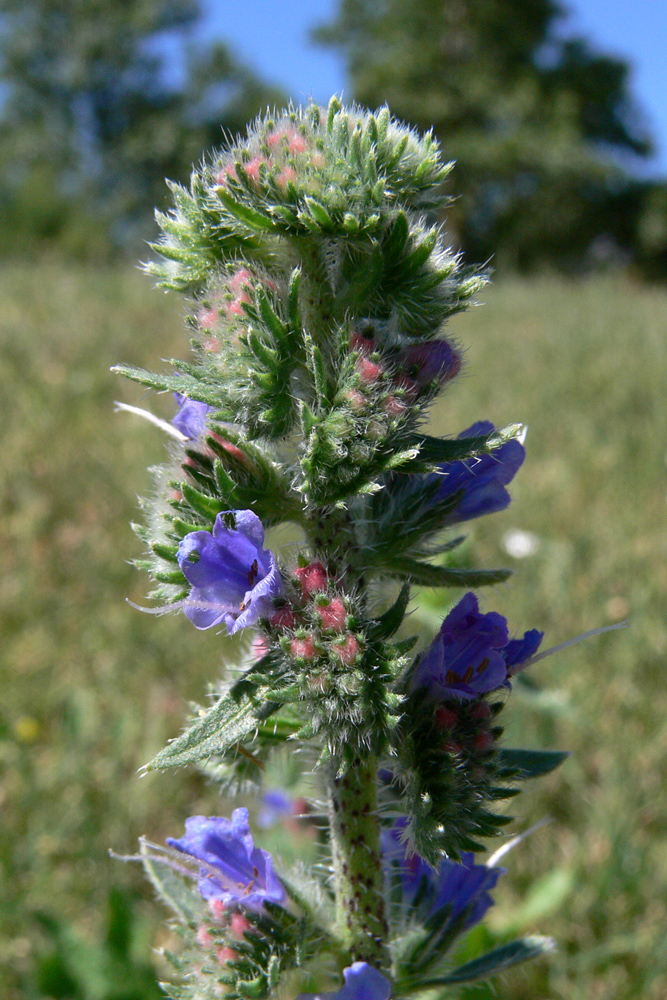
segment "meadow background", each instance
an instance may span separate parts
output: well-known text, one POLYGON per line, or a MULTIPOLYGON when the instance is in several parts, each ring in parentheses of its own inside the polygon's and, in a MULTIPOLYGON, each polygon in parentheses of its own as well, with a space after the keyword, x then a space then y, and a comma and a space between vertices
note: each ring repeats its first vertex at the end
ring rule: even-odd
MULTIPOLYGON (((141 391, 108 373, 117 360, 153 366, 161 356, 185 356, 180 300, 155 290, 135 269, 22 264, 0 268, 0 414, 3 428, 0 608, 2 811, 0 929, 0 993, 5 999, 150 1000, 159 996, 150 948, 170 942, 161 913, 137 866, 110 859, 108 850, 131 854, 141 833, 158 842, 180 831, 186 815, 226 809, 202 777, 193 772, 137 777, 137 770, 184 722, 187 699, 203 699, 206 682, 222 668, 226 639, 195 631, 182 616, 143 617, 124 600, 142 601, 147 582, 127 561, 141 551, 127 524, 137 516, 137 495, 150 488, 147 467, 165 456, 161 432, 127 414, 113 414, 113 399, 145 404, 141 391)), ((468 556, 483 565, 513 565, 513 580, 484 594, 484 606, 502 611, 516 631, 538 625, 548 646, 589 629, 630 617, 632 628, 591 639, 538 665, 511 698, 509 742, 574 751, 560 771, 530 787, 516 803, 519 830, 547 815, 553 820, 512 853, 487 927, 475 930, 471 950, 519 931, 551 933, 560 943, 555 957, 506 973, 491 988, 477 987, 461 996, 547 1000, 662 1000, 667 993, 667 698, 664 680, 667 633, 664 598, 667 587, 666 471, 667 293, 614 274, 577 282, 555 277, 499 280, 484 293, 485 305, 451 321, 450 330, 466 348, 466 373, 445 395, 432 417, 437 432, 455 433, 480 417, 528 423, 528 459, 514 483, 510 509, 472 527, 468 556), (539 541, 534 555, 512 560, 502 542, 513 528, 531 532, 539 541)), ((423 591, 412 623, 427 635, 439 621, 452 592, 423 591)), ((168 414, 169 401, 153 397, 150 405, 168 414)), ((291 837, 276 845, 289 855, 291 837)))

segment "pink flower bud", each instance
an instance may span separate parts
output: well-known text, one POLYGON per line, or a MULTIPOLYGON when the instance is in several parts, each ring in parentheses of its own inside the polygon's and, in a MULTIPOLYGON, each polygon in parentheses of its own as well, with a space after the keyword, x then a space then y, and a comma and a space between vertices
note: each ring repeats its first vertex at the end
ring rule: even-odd
POLYGON ((347 618, 347 610, 343 601, 340 597, 334 597, 327 606, 319 606, 316 610, 321 622, 323 628, 341 631, 345 626, 347 618))
POLYGON ((277 184, 281 189, 285 189, 290 182, 294 182, 296 178, 296 173, 290 165, 286 166, 276 175, 275 179, 277 184))
POLYGON ((383 373, 383 368, 380 364, 370 361, 366 356, 362 356, 357 359, 355 367, 362 380, 367 383, 376 382, 383 373))
POLYGON ((219 171, 215 178, 216 183, 221 186, 226 186, 228 179, 238 180, 238 178, 234 164, 228 164, 219 171))
POLYGON ((281 629, 293 629, 298 625, 298 620, 292 608, 288 606, 285 606, 277 609, 270 618, 270 622, 273 627, 281 629))
POLYGON ((484 701, 479 701, 474 707, 470 713, 472 718, 476 720, 482 720, 487 719, 492 715, 489 705, 484 701))
POLYGON ((209 435, 219 446, 225 452, 232 458, 244 466, 248 467, 249 461, 247 454, 239 447, 215 432, 210 432, 209 435))
POLYGON ((407 404, 403 400, 399 400, 395 395, 388 395, 384 401, 384 409, 390 416, 397 417, 403 415, 408 408, 407 404))
POLYGON ((456 712, 451 709, 440 707, 436 713, 436 724, 438 728, 445 730, 453 729, 458 721, 458 716, 456 712))
POLYGON ((359 390, 353 389, 345 393, 345 398, 353 411, 358 412, 366 407, 368 400, 359 390))
POLYGON ((227 946, 224 946, 216 949, 216 956, 220 965, 224 965, 228 962, 237 960, 239 956, 235 950, 227 946))
POLYGON ((349 665, 353 664, 358 658, 360 651, 360 645, 356 637, 350 634, 346 637, 344 641, 336 643, 332 646, 332 650, 344 664, 349 665))
POLYGON ((245 932, 250 930, 252 926, 245 916, 236 910, 231 916, 230 924, 232 933, 238 938, 242 939, 245 932))
POLYGON ((253 655, 258 658, 261 658, 267 654, 269 650, 268 642, 264 636, 255 636, 252 643, 251 651, 253 655))
POLYGON ((203 947, 211 947, 214 943, 214 939, 208 932, 206 928, 202 925, 197 929, 196 940, 199 945, 203 947))
POLYGON ((252 273, 246 268, 241 268, 231 276, 228 282, 228 288, 235 296, 244 289, 246 285, 250 284, 252 280, 252 273))
POLYGON ((248 178, 256 185, 259 183, 259 169, 261 163, 265 162, 263 156, 256 156, 249 162, 243 165, 244 170, 248 178))
POLYGON ((303 596, 307 599, 313 596, 314 593, 326 590, 328 581, 328 575, 322 563, 320 561, 311 563, 306 566, 295 569, 294 574, 299 580, 301 585, 303 596))
POLYGON ((307 636, 306 638, 300 639, 293 639, 290 645, 290 652, 295 659, 302 659, 308 661, 314 660, 318 654, 318 649, 315 640, 313 636, 307 636))
POLYGON ((219 317, 217 309, 211 308, 202 308, 197 314, 197 321, 200 327, 205 330, 209 330, 214 327, 217 322, 219 317))
POLYGON ((228 909, 221 899, 209 899, 208 903, 211 914, 217 920, 222 920, 227 916, 228 909))
POLYGON ((493 745, 495 741, 491 732, 486 731, 480 733, 475 736, 474 743, 475 749, 480 752, 488 751, 493 745))
POLYGON ((266 137, 266 143, 269 148, 273 150, 281 144, 281 140, 286 137, 286 133, 284 130, 280 130, 271 134, 266 137))
POLYGON ((289 152, 293 154, 302 153, 306 151, 306 141, 304 137, 298 133, 294 133, 288 143, 289 152))
POLYGON ((366 333, 361 331, 353 330, 350 336, 350 348, 363 354, 371 354, 376 348, 375 340, 370 333, 366 333))

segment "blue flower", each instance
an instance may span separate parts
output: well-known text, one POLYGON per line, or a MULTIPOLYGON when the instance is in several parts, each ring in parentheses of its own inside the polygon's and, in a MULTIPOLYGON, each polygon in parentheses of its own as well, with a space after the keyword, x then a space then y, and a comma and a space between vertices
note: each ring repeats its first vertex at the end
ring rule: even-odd
POLYGON ((482 919, 493 903, 490 893, 506 870, 475 863, 473 853, 462 853, 460 864, 444 857, 434 869, 418 855, 407 851, 404 838, 408 821, 404 817, 395 822, 392 828, 383 830, 382 835, 383 857, 388 873, 392 868, 400 873, 404 903, 411 908, 417 903, 427 918, 447 907, 449 911, 448 922, 456 919, 462 914, 466 913, 461 930, 467 930, 482 919))
POLYGON ((524 664, 534 655, 539 647, 544 636, 544 632, 535 629, 527 631, 521 639, 515 639, 510 641, 503 651, 503 655, 506 664, 508 677, 511 677, 522 669, 524 664))
POLYGON ((197 629, 206 629, 224 622, 230 635, 244 628, 254 625, 260 617, 269 615, 273 607, 273 598, 282 595, 282 581, 273 552, 263 548, 264 528, 259 518, 250 509, 217 514, 212 533, 205 530, 189 533, 180 543, 177 556, 181 570, 192 587, 191 593, 184 603, 184 612, 197 629))
MULTIPOLYGON (((451 524, 469 520, 505 509, 510 503, 510 496, 506 488, 524 461, 525 449, 519 441, 515 439, 502 445, 491 453, 463 461, 450 462, 440 465, 440 473, 433 473, 425 479, 430 484, 439 480, 441 484, 432 501, 437 504, 446 501, 456 493, 463 490, 463 496, 456 508, 446 514, 446 523, 451 524)), ((492 422, 480 421, 461 433, 458 438, 486 435, 495 429, 492 422)))
POLYGON ((410 678, 410 692, 425 688, 433 700, 442 701, 451 698, 471 700, 503 686, 507 679, 507 667, 502 651, 509 641, 506 618, 496 612, 480 613, 477 598, 473 593, 467 593, 445 618, 438 634, 428 649, 418 662, 410 678))
POLYGON ((254 846, 253 839, 249 829, 248 811, 245 807, 233 810, 231 821, 222 817, 193 816, 185 821, 186 835, 180 840, 167 838, 168 845, 206 863, 207 867, 200 869, 198 884, 203 899, 219 901, 225 907, 240 906, 255 910, 260 909, 265 900, 282 905, 286 897, 285 889, 273 869, 272 860, 268 852, 254 846))
POLYGON ((180 393, 174 393, 179 409, 178 413, 172 418, 171 423, 189 440, 194 440, 204 433, 206 426, 206 417, 213 408, 202 402, 191 400, 180 393))
POLYGON ((391 982, 377 970, 365 962, 356 962, 343 970, 345 985, 336 992, 332 992, 313 994, 300 994, 296 1000, 390 1000, 391 990, 391 982))
POLYGON ((284 817, 293 815, 294 809, 294 800, 284 792, 280 790, 267 791, 261 798, 262 807, 257 818, 257 825, 262 828, 268 828, 272 826, 284 817))
POLYGON ((504 686, 509 686, 509 680, 534 655, 542 640, 544 633, 534 629, 527 631, 521 639, 509 640, 507 620, 497 612, 480 613, 477 597, 470 592, 454 607, 443 621, 440 631, 414 668, 409 681, 410 693, 426 688, 430 697, 437 702, 453 699, 469 701, 504 686))

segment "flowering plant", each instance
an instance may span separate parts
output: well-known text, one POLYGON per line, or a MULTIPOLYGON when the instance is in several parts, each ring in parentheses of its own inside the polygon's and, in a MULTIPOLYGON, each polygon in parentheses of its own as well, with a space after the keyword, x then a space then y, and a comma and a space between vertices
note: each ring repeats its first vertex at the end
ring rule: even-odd
MULTIPOLYGON (((452 564, 452 552, 462 539, 446 537, 448 527, 507 507, 508 485, 524 460, 523 427, 476 423, 457 437, 433 438, 420 429, 429 406, 461 370, 461 350, 442 330, 446 319, 470 305, 486 279, 447 249, 429 213, 441 206, 440 186, 451 166, 442 164, 436 142, 392 121, 388 111, 345 110, 334 98, 326 111, 314 105, 257 121, 245 140, 214 156, 193 173, 190 190, 171 184, 175 207, 161 221, 160 262, 147 266, 161 286, 186 292, 194 359, 160 375, 120 366, 119 370, 147 387, 177 394, 171 461, 160 470, 141 534, 149 553, 140 563, 154 578, 155 614, 180 609, 197 629, 253 630, 256 654, 230 673, 208 708, 197 711, 188 729, 159 753, 147 768, 202 766, 227 789, 260 787, 265 764, 281 745, 291 747, 314 773, 327 807, 318 831, 323 862, 310 873, 288 871, 253 842, 245 808, 227 817, 190 817, 184 837, 141 849, 148 876, 179 919, 185 948, 174 960, 181 974, 170 995, 177 998, 294 996, 340 1000, 396 1000, 478 979, 551 949, 550 939, 535 936, 506 944, 455 968, 451 955, 458 938, 485 915, 502 868, 473 858, 512 821, 500 804, 516 794, 519 782, 553 770, 567 754, 507 748, 500 720, 516 673, 537 659, 542 633, 533 629, 514 639, 503 615, 480 608, 475 589, 507 579, 507 570, 464 570, 452 564), (464 589, 429 647, 414 659, 404 625, 413 585, 464 589), (287 522, 298 532, 298 553, 273 553, 264 531, 287 522)), ((273 792, 274 813, 289 807, 273 792)))

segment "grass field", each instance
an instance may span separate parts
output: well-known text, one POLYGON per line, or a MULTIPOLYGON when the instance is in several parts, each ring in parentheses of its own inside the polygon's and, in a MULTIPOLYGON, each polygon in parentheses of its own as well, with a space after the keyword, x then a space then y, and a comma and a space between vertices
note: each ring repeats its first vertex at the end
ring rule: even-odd
MULTIPOLYGON (((3 695, 0 713, 3 897, 0 904, 0 995, 9 1000, 63 997, 79 1000, 150 1000, 156 993, 150 947, 164 938, 161 914, 136 867, 109 859, 108 849, 131 853, 141 832, 158 841, 180 829, 186 814, 218 811, 215 793, 193 772, 138 779, 135 772, 182 724, 187 699, 200 698, 221 664, 221 641, 175 616, 156 620, 129 609, 125 597, 140 601, 147 583, 126 561, 140 551, 127 523, 136 516, 136 496, 149 487, 146 467, 164 456, 160 432, 125 414, 112 415, 113 398, 140 403, 143 395, 108 373, 116 360, 149 365, 182 350, 180 306, 136 273, 54 267, 0 269, 0 414, 3 429, 0 540, 0 652, 3 695)), ((514 630, 543 627, 549 646, 586 630, 631 617, 631 629, 594 638, 534 668, 535 688, 518 688, 512 699, 509 742, 569 749, 575 754, 556 774, 532 787, 515 804, 522 828, 548 814, 554 820, 513 852, 484 936, 495 941, 514 931, 551 933, 560 944, 553 959, 519 969, 465 996, 539 1000, 662 1000, 667 994, 667 690, 665 683, 667 570, 666 479, 667 294, 609 276, 578 284, 551 279, 503 282, 485 293, 486 305, 452 322, 451 330, 467 348, 467 374, 450 389, 434 417, 438 432, 455 433, 479 418, 529 423, 528 461, 515 482, 510 510, 473 526, 470 548, 476 564, 515 566, 514 580, 484 596, 484 606, 506 613, 514 630), (504 552, 503 539, 512 528, 530 531, 539 540, 535 553, 519 560, 504 552)), ((440 594, 425 593, 421 627, 437 620, 440 594)))

